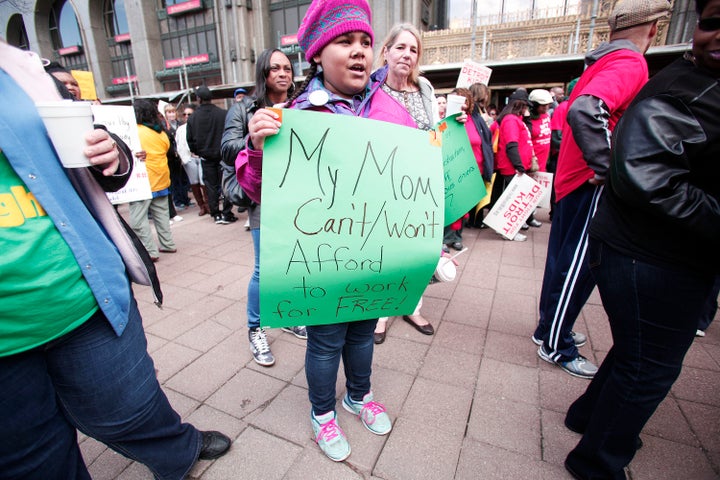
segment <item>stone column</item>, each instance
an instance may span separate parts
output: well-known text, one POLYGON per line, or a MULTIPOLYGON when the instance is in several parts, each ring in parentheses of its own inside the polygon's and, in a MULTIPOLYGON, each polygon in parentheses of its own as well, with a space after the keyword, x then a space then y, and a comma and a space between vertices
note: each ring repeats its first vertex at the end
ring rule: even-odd
POLYGON ((137 0, 124 0, 127 14, 128 26, 132 44, 133 56, 138 83, 138 88, 141 95, 150 94, 162 90, 160 82, 155 78, 155 71, 163 69, 163 58, 159 25, 155 6, 156 2, 137 0))

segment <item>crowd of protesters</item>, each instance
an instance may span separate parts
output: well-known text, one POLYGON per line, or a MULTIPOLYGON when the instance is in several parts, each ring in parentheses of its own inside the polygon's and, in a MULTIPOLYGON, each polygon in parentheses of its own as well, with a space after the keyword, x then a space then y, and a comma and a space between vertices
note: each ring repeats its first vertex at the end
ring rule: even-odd
MULTIPOLYGON (((162 301, 153 264, 164 253, 177 253, 170 225, 182 220, 175 209, 208 215, 217 226, 235 223, 234 204, 223 192, 223 162, 230 165, 250 202, 236 210, 247 218, 256 256, 248 288, 248 345, 257 363, 270 368, 275 362, 261 323, 259 306, 260 192, 264 143, 282 124, 273 106, 363 117, 429 131, 446 117, 447 98, 418 73, 422 47, 420 34, 411 24, 396 25, 379 48, 375 71, 372 17, 367 0, 313 0, 302 21, 297 38, 312 68, 298 87, 290 59, 281 50, 267 50, 258 57, 255 88, 237 88, 230 111, 219 108, 210 88, 202 85, 194 93, 199 102, 163 106, 140 98, 133 103, 142 151, 132 154, 119 139, 98 128, 85 136, 91 169, 65 174, 44 134, 32 101, 78 97, 79 90, 62 66, 49 64, 46 75, 37 58, 20 53, 1 40, 0 83, 8 104, 17 101, 24 134, 37 138, 34 157, 21 148, 17 131, 5 118, 0 154, 0 188, 27 189, 43 205, 42 218, 32 229, 9 229, 0 244, 18 254, 1 270, 17 281, 2 288, 3 301, 0 307, 0 386, 13 397, 12 414, 0 416, 6 439, 0 443, 0 471, 18 478, 43 478, 52 471, 75 472, 75 478, 89 478, 77 445, 76 428, 149 467, 158 478, 183 478, 198 459, 216 459, 230 448, 232 440, 220 432, 199 430, 181 421, 166 399, 154 374, 130 280, 154 286, 158 305, 162 301), (136 161, 145 162, 153 198, 130 203, 128 230, 102 193, 123 187, 136 161), (56 264, 24 250, 23 243, 57 252, 56 264), (41 276, 46 286, 38 290, 32 275, 41 276), (154 223, 159 247, 152 238, 149 219, 154 223), (116 364, 114 352, 122 350, 124 361, 116 364), (86 393, 90 401, 78 401, 77 392, 86 393), (43 442, 43 435, 54 435, 57 441, 43 442), (85 382, 95 373, 105 380, 85 382), (122 288, 108 290, 108 281, 122 288)), ((645 55, 671 7, 667 0, 621 0, 609 16, 610 38, 585 56, 586 70, 565 85, 541 89, 518 88, 504 97, 479 83, 447 92, 466 100, 455 120, 463 124, 480 174, 490 189, 490 198, 445 227, 442 251, 463 251, 462 228, 486 228, 484 216, 516 178, 537 172, 554 173, 549 226, 530 213, 521 229, 549 229, 549 241, 535 332, 530 336, 541 359, 590 384, 568 410, 564 425, 583 436, 566 458, 565 467, 576 479, 620 479, 641 444, 637 437, 677 378, 693 338, 703 335, 715 314, 720 283, 720 191, 717 181, 720 133, 715 117, 720 98, 719 28, 720 0, 696 0, 698 19, 691 51, 649 80, 645 55), (579 353, 588 336, 573 329, 576 319, 596 285, 609 320, 613 344, 599 368, 579 353), (655 134, 661 126, 669 135, 655 134)), ((371 387, 373 347, 385 343, 389 318, 370 318, 358 321, 282 329, 307 341, 305 371, 311 408, 308 424, 321 451, 334 462, 350 457, 350 442, 337 422, 337 373, 342 358, 347 390, 340 403, 372 433, 386 436, 393 429, 392 417, 371 387)), ((422 334, 434 335, 434 327, 420 313, 422 300, 402 318, 422 334)), ((517 233, 507 241, 526 241, 526 234, 517 233)))

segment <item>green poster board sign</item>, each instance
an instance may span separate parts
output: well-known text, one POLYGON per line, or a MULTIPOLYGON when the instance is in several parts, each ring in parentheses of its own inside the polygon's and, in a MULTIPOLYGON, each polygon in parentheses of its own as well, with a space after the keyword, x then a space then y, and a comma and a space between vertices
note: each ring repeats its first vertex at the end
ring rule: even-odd
POLYGON ((387 123, 348 116, 282 109, 282 126, 278 134, 266 140, 263 161, 260 266, 260 302, 261 324, 270 327, 325 324, 412 313, 437 264, 443 235, 444 189, 441 150, 431 133, 387 123))
MULTIPOLYGON (((444 224, 448 225, 454 222, 476 206, 480 200, 486 195, 486 189, 470 144, 464 124, 459 123, 455 120, 456 114, 438 123, 436 130, 441 134, 445 192, 445 205, 444 224)), ((472 118, 468 118, 468 122, 472 122, 472 118)))

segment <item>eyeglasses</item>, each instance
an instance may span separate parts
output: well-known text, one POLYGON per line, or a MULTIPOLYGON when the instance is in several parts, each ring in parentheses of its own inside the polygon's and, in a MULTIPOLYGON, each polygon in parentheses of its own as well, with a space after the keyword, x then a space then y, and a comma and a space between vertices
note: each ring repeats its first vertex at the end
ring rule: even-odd
POLYGON ((191 115, 191 113, 183 113, 182 116, 187 117, 191 115))
POLYGON ((698 22, 698 28, 703 31, 710 32, 720 30, 720 17, 707 17, 709 18, 700 19, 698 22))

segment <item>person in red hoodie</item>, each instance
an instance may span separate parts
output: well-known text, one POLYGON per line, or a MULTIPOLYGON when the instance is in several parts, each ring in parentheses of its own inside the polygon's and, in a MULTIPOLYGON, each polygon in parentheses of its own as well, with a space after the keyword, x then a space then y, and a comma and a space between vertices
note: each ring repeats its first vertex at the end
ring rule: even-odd
MULTIPOLYGON (((492 203, 495 203, 516 175, 522 175, 531 169, 532 162, 535 157, 529 131, 523 119, 529 107, 528 93, 523 89, 518 89, 511 95, 508 103, 498 116, 496 122, 490 128, 494 131, 499 129, 498 146, 495 158, 495 169, 497 174, 492 193, 492 203)), ((538 227, 542 224, 534 219, 532 213, 525 224, 538 227)), ((518 232, 512 240, 517 241, 525 241, 528 237, 518 232)), ((528 229, 525 225, 522 229, 528 229)))
POLYGON ((644 56, 658 32, 658 20, 667 16, 671 10, 668 0, 620 0, 608 18, 611 31, 609 41, 586 55, 587 68, 578 81, 570 98, 567 119, 563 129, 563 136, 554 183, 557 202, 550 235, 539 308, 539 323, 532 337, 533 342, 537 344, 540 358, 561 368, 573 376, 589 379, 597 373, 597 367, 578 352, 578 347, 585 344, 586 336, 571 331, 576 319, 595 285, 585 258, 588 238, 587 229, 597 207, 610 163, 611 137, 614 127, 633 99, 648 80, 648 70, 644 56))
MULTIPOLYGON (((568 100, 564 100, 551 112, 551 119, 550 123, 551 135, 550 151, 548 160, 546 164, 546 171, 554 174, 556 171, 557 163, 562 136, 562 130, 565 123, 569 104, 568 100)), ((556 201, 555 196, 554 185, 551 192, 549 219, 552 220, 556 201)), ((579 78, 578 76, 568 84, 567 95, 570 96, 579 78)))

